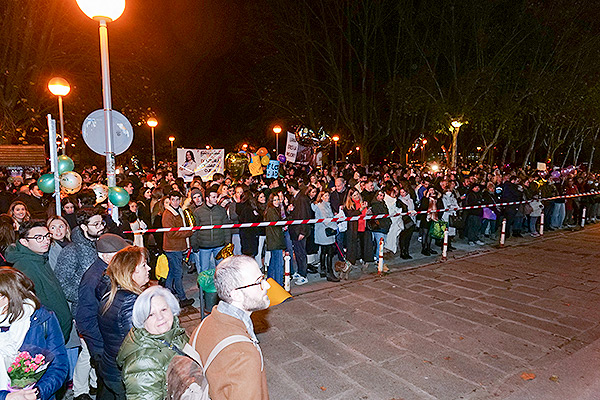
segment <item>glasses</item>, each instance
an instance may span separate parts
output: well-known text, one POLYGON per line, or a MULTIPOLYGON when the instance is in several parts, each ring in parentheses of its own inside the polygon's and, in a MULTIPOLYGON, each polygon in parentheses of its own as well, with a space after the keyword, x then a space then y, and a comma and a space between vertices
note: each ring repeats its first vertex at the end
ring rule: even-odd
POLYGON ((91 226, 92 226, 96 228, 103 227, 101 226, 106 226, 106 222, 102 220, 102 221, 97 222, 93 223, 89 223, 86 225, 91 226))
POLYGON ((235 288, 234 290, 244 289, 250 287, 258 285, 260 285, 261 290, 263 290, 264 289, 262 283, 267 281, 264 278, 260 278, 260 281, 256 282, 252 284, 247 285, 235 288))
POLYGON ((45 239, 50 240, 52 234, 48 233, 44 235, 36 235, 32 237, 24 237, 25 239, 32 240, 36 240, 37 243, 42 243, 45 239))

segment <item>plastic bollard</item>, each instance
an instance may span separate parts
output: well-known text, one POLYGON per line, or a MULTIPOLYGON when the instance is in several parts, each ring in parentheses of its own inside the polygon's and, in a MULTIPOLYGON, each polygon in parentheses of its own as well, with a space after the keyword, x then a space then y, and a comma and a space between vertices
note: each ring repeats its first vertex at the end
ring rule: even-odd
POLYGON ((586 219, 586 208, 585 206, 582 210, 581 229, 582 228, 584 228, 586 219))
POLYGON ((383 256, 384 248, 384 238, 380 238, 379 243, 379 250, 378 269, 378 273, 380 276, 383 272, 383 266, 384 260, 383 256))
POLYGON ((291 288, 290 264, 290 262, 291 258, 289 252, 286 251, 284 257, 284 289, 288 292, 290 292, 291 288))
POLYGON ((448 244, 449 238, 448 229, 445 229, 444 234, 443 244, 442 253, 442 261, 446 261, 447 259, 448 244))
POLYGON ((505 242, 506 230, 506 219, 504 218, 502 222, 501 232, 500 239, 500 247, 504 247, 505 242))
POLYGON ((544 234, 544 218, 545 213, 544 215, 543 211, 540 217, 540 228, 539 232, 540 236, 543 236, 544 234))

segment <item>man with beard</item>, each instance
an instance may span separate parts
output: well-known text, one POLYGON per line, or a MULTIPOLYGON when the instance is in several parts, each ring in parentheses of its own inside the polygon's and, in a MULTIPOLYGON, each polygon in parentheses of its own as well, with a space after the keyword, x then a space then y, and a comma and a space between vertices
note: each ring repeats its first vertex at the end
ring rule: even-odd
POLYGON ((268 390, 262 355, 250 316, 252 312, 268 308, 270 301, 266 293, 270 286, 253 258, 243 255, 226 258, 216 268, 214 281, 218 296, 222 300, 196 330, 192 337, 191 342, 199 354, 203 365, 205 365, 210 354, 225 339, 239 335, 237 341, 232 342, 220 351, 206 370, 206 375, 209 385, 209 394, 212 400, 233 399, 269 399, 268 390))

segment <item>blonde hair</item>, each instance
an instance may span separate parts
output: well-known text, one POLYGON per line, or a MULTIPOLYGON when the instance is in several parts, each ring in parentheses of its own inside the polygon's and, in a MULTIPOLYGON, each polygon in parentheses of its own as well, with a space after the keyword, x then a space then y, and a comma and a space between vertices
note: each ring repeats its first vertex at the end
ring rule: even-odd
POLYGON ((61 221, 65 224, 66 228, 66 232, 65 236, 70 242, 71 238, 71 230, 69 225, 67 221, 61 216, 54 215, 54 216, 49 217, 46 224, 46 226, 50 231, 50 224, 56 220, 60 220, 61 221))
POLYGON ((134 281, 132 276, 135 271, 137 266, 147 261, 149 256, 147 249, 135 246, 128 246, 115 254, 108 266, 106 270, 106 275, 111 279, 111 287, 109 297, 107 302, 103 309, 103 313, 107 311, 110 307, 119 289, 127 290, 138 295, 142 293, 144 288, 140 286, 134 281))

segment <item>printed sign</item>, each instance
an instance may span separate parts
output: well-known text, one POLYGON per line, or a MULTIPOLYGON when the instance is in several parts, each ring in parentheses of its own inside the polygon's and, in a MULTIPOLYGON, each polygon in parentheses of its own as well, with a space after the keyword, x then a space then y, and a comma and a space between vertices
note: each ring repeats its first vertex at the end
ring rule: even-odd
POLYGON ((224 173, 224 149, 193 149, 177 148, 178 177, 183 178, 185 182, 190 182, 196 176, 200 176, 204 182, 212 179, 214 173, 224 173))
POLYGON ((289 162, 303 164, 307 164, 311 163, 313 156, 313 152, 312 148, 304 146, 297 142, 296 138, 294 133, 288 132, 286 148, 285 157, 286 155, 286 161, 289 162))
POLYGON ((270 160, 269 164, 267 165, 266 172, 266 178, 272 178, 274 179, 278 177, 279 171, 279 161, 275 160, 270 160))

